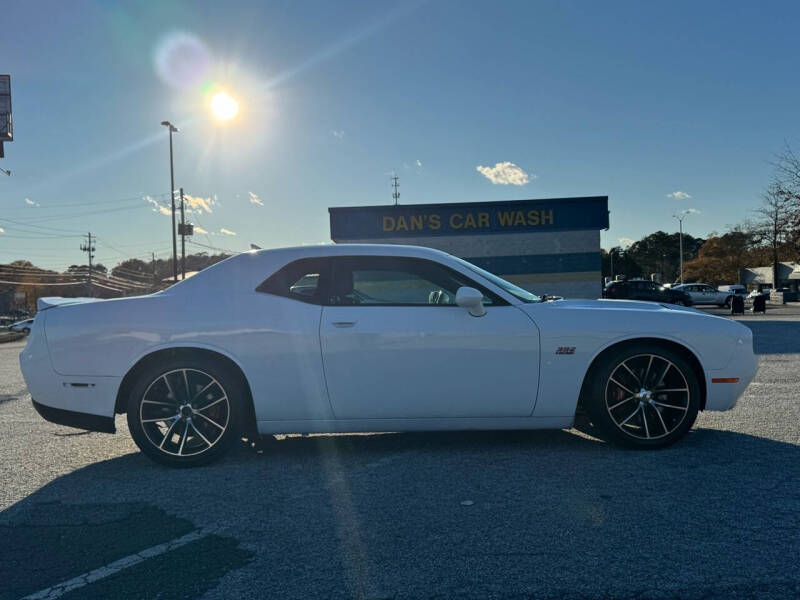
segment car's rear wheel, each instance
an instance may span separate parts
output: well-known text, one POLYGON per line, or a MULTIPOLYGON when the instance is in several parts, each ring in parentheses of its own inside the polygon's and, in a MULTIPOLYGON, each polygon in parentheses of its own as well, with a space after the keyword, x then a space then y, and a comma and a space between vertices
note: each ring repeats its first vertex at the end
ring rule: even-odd
POLYGON ((655 345, 638 344, 620 349, 602 358, 589 374, 582 403, 590 419, 602 438, 615 443, 638 448, 656 448, 670 445, 687 433, 696 420, 700 403, 700 388, 695 371, 681 355, 668 348, 655 345))
POLYGON ((243 408, 246 396, 240 378, 228 368, 205 356, 191 357, 176 357, 144 369, 131 392, 128 403, 127 418, 132 437, 141 451, 159 463, 175 467, 192 467, 210 463, 222 456, 241 433, 243 408))

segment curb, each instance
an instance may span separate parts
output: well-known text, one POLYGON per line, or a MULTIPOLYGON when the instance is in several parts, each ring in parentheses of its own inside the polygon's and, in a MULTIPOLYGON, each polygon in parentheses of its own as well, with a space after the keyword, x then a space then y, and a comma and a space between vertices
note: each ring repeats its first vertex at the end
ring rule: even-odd
POLYGON ((24 337, 25 337, 25 333, 12 332, 4 334, 0 334, 0 344, 8 342, 16 341, 24 337))

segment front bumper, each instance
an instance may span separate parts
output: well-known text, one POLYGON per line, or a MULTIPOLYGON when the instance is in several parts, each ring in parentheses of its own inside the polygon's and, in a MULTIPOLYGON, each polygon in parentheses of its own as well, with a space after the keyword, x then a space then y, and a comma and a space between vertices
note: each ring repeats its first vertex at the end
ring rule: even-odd
POLYGON ((755 376, 758 368, 758 360, 753 350, 752 333, 748 336, 743 338, 736 348, 727 365, 724 369, 709 370, 706 374, 706 387, 707 391, 706 404, 706 410, 724 411, 732 409, 736 404, 738 400, 755 376), (739 379, 735 382, 731 382, 730 379, 739 379))

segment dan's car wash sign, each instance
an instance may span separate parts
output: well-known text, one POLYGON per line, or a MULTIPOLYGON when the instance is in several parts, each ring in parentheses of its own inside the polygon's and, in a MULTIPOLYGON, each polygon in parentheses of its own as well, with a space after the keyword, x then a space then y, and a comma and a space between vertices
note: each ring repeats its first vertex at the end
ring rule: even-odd
POLYGON ((607 196, 592 197, 467 203, 329 208, 332 240, 339 241, 407 237, 422 237, 444 235, 468 235, 566 230, 606 229, 609 224, 607 196))

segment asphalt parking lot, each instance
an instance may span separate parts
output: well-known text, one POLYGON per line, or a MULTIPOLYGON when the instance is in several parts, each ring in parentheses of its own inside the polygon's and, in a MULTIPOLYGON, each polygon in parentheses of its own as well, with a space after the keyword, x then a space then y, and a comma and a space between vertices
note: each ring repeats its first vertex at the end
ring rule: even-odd
POLYGON ((734 411, 702 414, 694 430, 677 446, 657 452, 623 451, 574 431, 345 435, 280 438, 254 448, 243 443, 221 463, 197 470, 170 470, 156 465, 139 454, 128 436, 124 418, 117 419, 118 435, 87 433, 46 423, 33 410, 16 361, 24 342, 0 344, 0 599, 16 599, 43 591, 52 598, 314 598, 787 598, 800 596, 800 354, 800 308, 783 307, 763 316, 738 317, 754 330, 760 372, 734 411))

